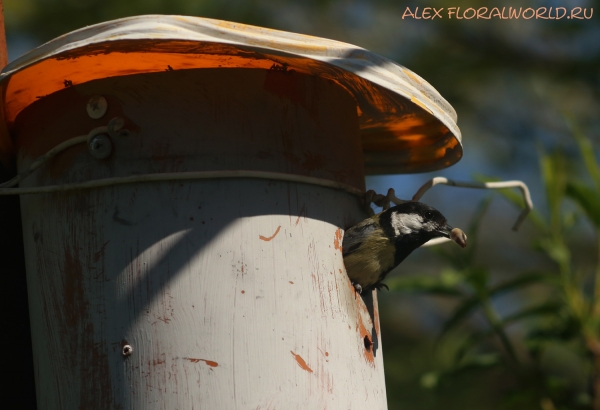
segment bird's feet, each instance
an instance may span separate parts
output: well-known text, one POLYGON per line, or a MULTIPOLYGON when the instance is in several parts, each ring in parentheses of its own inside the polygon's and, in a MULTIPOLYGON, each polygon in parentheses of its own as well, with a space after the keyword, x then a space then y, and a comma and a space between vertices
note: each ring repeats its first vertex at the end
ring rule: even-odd
POLYGON ((373 286, 379 291, 381 291, 382 288, 384 288, 388 290, 389 292, 389 288, 386 284, 379 282, 381 283, 379 283, 373 286))
POLYGON ((352 285, 356 293, 358 293, 360 295, 362 292, 362 286, 360 284, 356 283, 352 283, 352 285))

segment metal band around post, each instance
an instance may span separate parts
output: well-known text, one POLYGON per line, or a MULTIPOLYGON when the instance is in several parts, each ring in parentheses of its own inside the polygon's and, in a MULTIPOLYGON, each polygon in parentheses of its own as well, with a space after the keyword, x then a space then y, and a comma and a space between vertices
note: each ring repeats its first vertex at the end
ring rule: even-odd
MULTIPOLYGON (((118 131, 127 132, 121 129, 123 124, 121 118, 115 118, 110 121, 109 125, 95 128, 86 135, 75 137, 61 143, 33 162, 29 168, 10 180, 0 184, 0 196, 48 193, 87 189, 134 183, 186 180, 193 180, 235 178, 263 179, 310 184, 340 190, 359 197, 365 201, 364 207, 367 214, 374 215, 370 203, 387 210, 392 202, 397 205, 407 201, 396 197, 394 189, 390 188, 385 196, 370 190, 366 192, 352 186, 339 182, 321 178, 299 175, 265 171, 241 170, 199 171, 135 175, 123 177, 106 178, 78 183, 63 184, 26 188, 13 188, 21 181, 26 178, 44 163, 62 151, 74 145, 85 142, 89 144, 92 139, 102 133, 107 132, 112 135, 118 131)), ((418 201, 426 191, 436 185, 441 184, 458 187, 489 189, 519 188, 523 195, 525 206, 514 225, 513 230, 517 230, 533 207, 528 187, 521 181, 510 181, 479 183, 455 181, 442 177, 434 177, 422 186, 413 197, 411 201, 418 201)), ((422 246, 432 246, 451 241, 446 238, 436 238, 422 246)))
POLYGON ((122 177, 106 178, 78 183, 62 184, 28 188, 0 188, 0 195, 13 195, 46 193, 87 189, 117 185, 135 183, 165 181, 234 178, 266 179, 311 184, 341 190, 357 196, 363 197, 365 192, 354 187, 338 182, 321 178, 265 171, 239 170, 232 170, 230 171, 209 171, 187 172, 163 173, 136 175, 122 177))

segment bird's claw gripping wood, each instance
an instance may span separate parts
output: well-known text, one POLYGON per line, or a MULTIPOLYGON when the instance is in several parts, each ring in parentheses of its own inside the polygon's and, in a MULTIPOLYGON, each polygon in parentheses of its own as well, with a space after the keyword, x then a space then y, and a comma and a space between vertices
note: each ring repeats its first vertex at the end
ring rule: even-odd
MULTIPOLYGON (((381 292, 382 287, 389 291, 389 287, 385 284, 383 283, 379 283, 375 285, 374 284, 374 288, 381 292)), ((362 294, 362 290, 363 290, 361 285, 357 283, 352 283, 352 285, 354 289, 358 294, 362 294)))
POLYGON ((383 283, 379 283, 375 285, 374 288, 378 290, 379 291, 381 291, 383 287, 384 288, 389 291, 389 287, 385 284, 383 283))
POLYGON ((364 204, 366 212, 369 216, 373 216, 374 212, 370 205, 372 203, 386 210, 390 208, 390 203, 397 205, 410 201, 403 200, 397 197, 393 188, 389 188, 387 195, 377 194, 374 190, 370 190, 366 192, 364 199, 364 204))

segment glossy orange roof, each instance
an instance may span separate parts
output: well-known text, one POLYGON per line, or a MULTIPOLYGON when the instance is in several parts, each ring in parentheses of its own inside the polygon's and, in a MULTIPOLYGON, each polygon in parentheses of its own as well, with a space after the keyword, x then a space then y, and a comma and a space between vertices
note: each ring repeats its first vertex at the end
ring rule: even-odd
MULTIPOLYGON (((456 113, 434 88, 416 74, 386 58, 353 45, 315 37, 223 21, 194 17, 149 15, 122 19, 83 28, 50 41, 9 64, 0 74, 0 85, 3 89, 2 115, 9 132, 17 115, 26 107, 38 99, 69 86, 101 78, 173 70, 205 68, 249 68, 293 70, 330 79, 349 91, 357 101, 365 161, 366 174, 383 174, 424 172, 448 167, 462 158, 461 134, 456 124, 456 113)), ((5 158, 12 154, 12 140, 7 132, 0 132, 0 154, 5 158)))

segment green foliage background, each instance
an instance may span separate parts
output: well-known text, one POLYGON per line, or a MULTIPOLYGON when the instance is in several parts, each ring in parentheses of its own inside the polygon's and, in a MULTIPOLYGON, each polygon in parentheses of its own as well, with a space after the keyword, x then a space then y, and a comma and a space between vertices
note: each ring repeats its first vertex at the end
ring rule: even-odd
MULTIPOLYGON (((464 139, 465 157, 458 165, 437 174, 465 180, 490 175, 504 179, 521 179, 530 186, 537 209, 518 234, 509 231, 517 212, 509 203, 522 204, 510 191, 492 197, 483 192, 436 188, 423 199, 443 212, 453 226, 468 227, 469 245, 466 252, 450 245, 415 252, 388 280, 391 290, 380 297, 389 409, 600 409, 600 403, 594 404, 594 372, 600 368, 599 324, 600 320, 600 273, 598 236, 600 231, 600 173, 598 163, 600 127, 600 2, 591 0, 540 1, 498 1, 492 5, 480 0, 433 1, 351 0, 63 0, 4 0, 5 16, 11 58, 57 36, 86 25, 138 14, 184 14, 242 22, 335 39, 361 46, 391 58, 414 71, 431 83, 456 109, 464 139), (452 19, 420 20, 401 18, 407 7, 484 7, 584 7, 595 9, 592 20, 460 20, 452 19)), ((391 185, 403 197, 410 197, 431 174, 406 177, 388 176, 367 178, 369 187, 385 193, 391 185)))
MULTIPOLYGON (((390 281, 390 289, 401 294, 412 293, 453 299, 455 306, 444 322, 435 345, 427 349, 435 353, 434 360, 420 378, 421 388, 432 390, 443 397, 445 390, 463 378, 473 377, 472 382, 485 384, 469 392, 498 394, 490 408, 597 409, 600 405, 600 260, 600 168, 589 140, 575 130, 574 135, 591 180, 588 185, 565 170, 566 158, 560 151, 540 152, 540 168, 545 186, 549 215, 534 211, 529 220, 536 230, 531 247, 553 262, 550 267, 520 272, 511 278, 495 282, 489 267, 477 260, 480 224, 493 197, 487 197, 481 202, 467 232, 472 245, 466 254, 442 247, 434 249, 446 262, 446 267, 435 277, 412 276, 396 277, 390 281), (592 269, 572 254, 573 242, 568 238, 579 229, 575 221, 582 218, 595 230, 596 262, 592 269), (527 300, 510 314, 500 315, 492 302, 504 294, 522 292, 527 300), (467 325, 467 319, 478 312, 487 322, 482 326, 467 325), (565 201, 577 205, 575 213, 565 212, 565 201), (490 383, 504 383, 503 388, 489 392, 490 383), (521 325, 518 333, 511 335, 508 330, 516 325, 521 325)), ((522 199, 513 192, 504 191, 501 195, 518 206, 522 206, 522 199)), ((461 393, 461 400, 476 399, 476 395, 461 393)), ((484 408, 479 404, 461 404, 467 408, 484 408)), ((433 407, 426 405, 421 408, 434 408, 441 403, 434 400, 433 407)), ((460 399, 451 398, 452 406, 460 399)))

